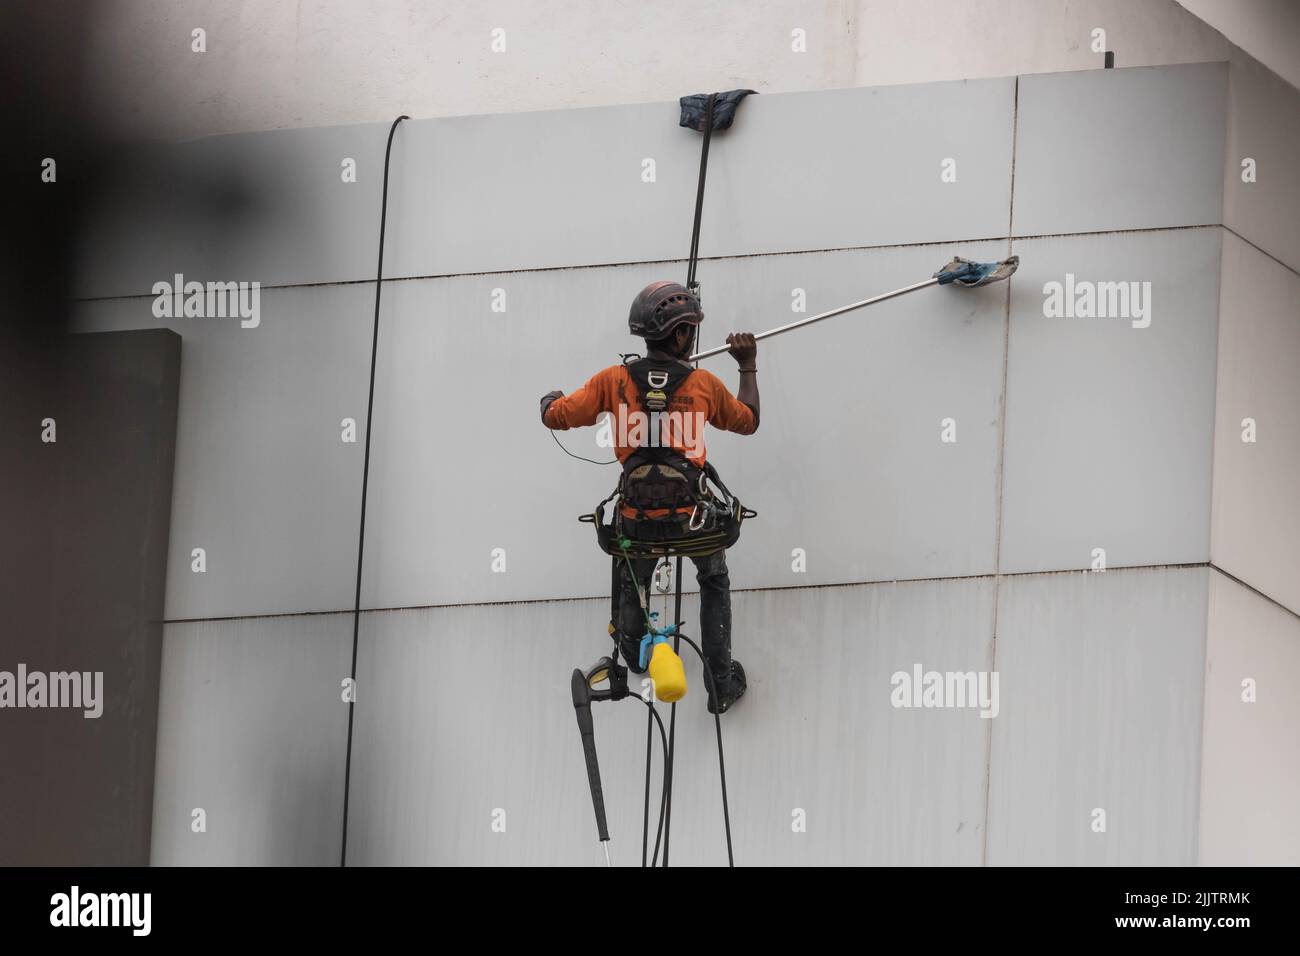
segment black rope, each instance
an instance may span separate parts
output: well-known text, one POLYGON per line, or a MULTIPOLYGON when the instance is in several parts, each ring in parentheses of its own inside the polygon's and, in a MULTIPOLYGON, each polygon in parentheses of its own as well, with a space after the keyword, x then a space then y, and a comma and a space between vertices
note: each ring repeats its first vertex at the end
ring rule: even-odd
MULTIPOLYGON (((708 97, 698 182, 687 277, 687 289, 698 295, 696 277, 709 148, 713 126, 713 115, 716 93, 711 93, 708 97)), ((665 772, 667 781, 667 806, 664 847, 664 867, 668 866, 672 803, 672 785, 675 751, 676 702, 672 703, 670 713, 668 755, 665 772)), ((682 558, 678 556, 676 566, 676 602, 674 620, 681 621, 681 582, 682 558)), ((680 634, 674 641, 674 652, 680 650, 680 634)), ((695 341, 692 352, 698 343, 698 324, 695 328, 695 341)), ((708 671, 707 663, 704 669, 708 671)))
POLYGON ((648 839, 648 828, 651 766, 652 750, 652 738, 654 727, 654 717, 653 708, 649 708, 647 717, 645 784, 643 827, 642 868, 647 867, 648 839))
MULTIPOLYGON (((671 733, 666 738, 663 723, 652 702, 636 695, 650 710, 647 728, 647 741, 642 867, 647 865, 649 802, 653 726, 658 726, 665 765, 654 851, 649 858, 649 867, 657 866, 661 839, 664 852, 664 867, 668 867, 672 777, 674 762, 674 738, 671 733)), ((715 680, 701 649, 692 639, 680 633, 682 592, 681 587, 682 558, 678 555, 676 569, 675 608, 674 620, 680 625, 675 633, 674 651, 679 652, 681 642, 685 641, 695 652, 700 659, 710 698, 718 703, 715 680)), ((729 866, 734 867, 734 855, 731 833, 720 715, 715 712, 715 727, 718 749, 725 832, 729 866)), ((622 549, 622 557, 639 598, 648 631, 653 629, 653 623, 649 615, 647 594, 641 587, 629 555, 622 549)), ((614 557, 615 587, 617 595, 617 578, 618 558, 614 557)), ((674 723, 676 702, 671 707, 674 723)), ((611 638, 619 646, 612 633, 611 638)))
MULTIPOLYGON (((658 818, 654 851, 650 861, 650 866, 654 867, 657 862, 661 839, 665 832, 665 808, 667 796, 666 788, 661 785, 661 799, 658 818)), ((662 721, 651 701, 645 701, 651 716, 658 729, 666 764, 667 742, 662 721)), ((647 763, 647 805, 646 822, 648 825, 648 809, 649 763, 647 763)), ((647 834, 643 830, 643 866, 645 866, 645 846, 647 834)))
MULTIPOLYGON (((664 867, 669 866, 669 842, 671 829, 672 795, 675 749, 675 721, 677 701, 671 704, 670 714, 668 748, 665 768, 667 801, 664 841, 664 867)), ((682 594, 681 587, 682 557, 678 556, 676 561, 675 578, 676 588, 674 618, 675 622, 681 622, 681 610, 682 594)), ((679 652, 681 636, 679 627, 674 634, 674 653, 679 652)))
MULTIPOLYGON (((647 865, 649 799, 653 723, 658 725, 664 758, 665 772, 661 787, 661 798, 654 851, 649 864, 651 868, 657 864, 660 842, 666 833, 666 813, 669 780, 667 769, 670 765, 668 744, 662 721, 653 705, 653 701, 647 701, 637 695, 649 708, 647 735, 645 802, 643 817, 643 846, 642 867, 647 865)), ((647 632, 654 629, 648 606, 650 600, 637 577, 636 570, 625 548, 621 548, 621 554, 628 571, 629 578, 637 592, 647 632)), ((619 614, 618 602, 620 589, 618 557, 613 557, 611 593, 611 613, 616 619, 619 614)), ((622 648, 613 633, 610 638, 615 642, 615 661, 622 648)))
MULTIPOLYGON (((657 865, 661 834, 663 839, 664 859, 663 866, 668 867, 671 818, 671 796, 675 750, 675 717, 676 701, 671 705, 670 732, 665 740, 663 724, 651 701, 644 701, 650 710, 647 729, 645 804, 643 818, 643 847, 642 866, 646 866, 650 785, 652 721, 658 725, 665 758, 665 766, 655 848, 650 860, 650 867, 657 865)), ((683 640, 699 656, 709 695, 715 703, 715 728, 719 759, 721 792, 724 814, 724 824, 729 866, 734 867, 734 852, 730 827, 729 808, 720 715, 716 710, 716 705, 719 701, 714 677, 701 649, 692 639, 680 633, 680 626, 675 633, 674 649, 677 653, 683 640)), ((679 555, 676 566, 675 621, 681 622, 681 575, 682 559, 679 555)), ((624 551, 624 555, 630 574, 634 569, 624 551)), ((641 595, 640 584, 633 574, 633 582, 641 595)), ((647 628, 652 627, 647 611, 647 628)))
MULTIPOLYGON (((653 729, 657 724, 666 768, 668 745, 663 724, 652 701, 648 701, 638 695, 633 695, 647 706, 648 715, 645 800, 643 824, 643 843, 642 866, 647 867, 648 827, 652 739, 653 729)), ((661 785, 661 798, 657 823, 654 850, 649 862, 650 867, 656 867, 661 841, 665 833, 665 811, 667 799, 667 778, 665 777, 661 785)))
MULTIPOLYGON (((720 714, 715 712, 715 725, 718 749, 722 798, 724 813, 724 822, 728 852, 729 866, 734 867, 734 858, 730 826, 728 801, 722 738, 720 714)), ((687 636, 680 636, 696 653, 700 659, 707 682, 710 695, 717 703, 716 685, 713 675, 700 647, 687 636)))
MULTIPOLYGON (((642 866, 647 864, 649 803, 653 726, 658 725, 665 756, 664 776, 655 848, 648 864, 653 867, 657 864, 661 835, 663 848, 663 867, 669 866, 673 774, 675 749, 676 701, 671 704, 669 730, 665 741, 663 723, 652 703, 645 700, 651 712, 647 722, 645 803, 643 815, 642 866)), ((698 296, 696 277, 709 148, 713 126, 713 114, 717 93, 708 96, 686 287, 698 296)), ((720 703, 711 670, 700 649, 694 642, 680 634, 682 594, 681 586, 682 556, 677 555, 675 571, 676 579, 674 621, 679 625, 674 638, 674 651, 679 656, 681 640, 685 640, 700 657, 710 696, 716 706, 720 703)), ((734 866, 722 741, 720 714, 714 713, 719 756, 721 785, 729 866, 734 866)), ((622 555, 641 603, 648 631, 653 629, 646 598, 625 548, 622 555)), ((571 457, 596 464, 614 464, 618 461, 600 462, 577 455, 566 448, 551 431, 556 444, 571 457)), ((615 558, 612 601, 617 611, 617 558, 615 558)), ((698 346, 698 325, 692 351, 698 346)))
MULTIPOLYGON (((382 284, 382 275, 390 158, 393 139, 398 124, 410 117, 402 114, 393 123, 389 131, 385 153, 374 314, 372 334, 372 349, 370 361, 365 443, 356 582, 353 617, 353 635, 350 678, 355 691, 365 531, 366 510, 371 443, 371 434, 382 284)), ((349 701, 345 787, 340 866, 346 866, 348 812, 350 791, 350 779, 355 703, 355 692, 353 700, 349 701)))

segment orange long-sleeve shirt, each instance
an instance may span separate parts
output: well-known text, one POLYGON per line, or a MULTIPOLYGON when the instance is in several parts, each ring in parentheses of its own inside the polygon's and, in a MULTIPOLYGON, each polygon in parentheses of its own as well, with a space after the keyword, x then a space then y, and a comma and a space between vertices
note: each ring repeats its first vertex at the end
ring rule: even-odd
MULTIPOLYGON (((752 434, 757 427, 752 408, 737 400, 717 376, 705 369, 695 369, 677 388, 666 412, 668 423, 660 441, 679 451, 697 466, 703 466, 707 456, 700 424, 706 422, 714 427, 740 434, 752 434)), ((560 397, 549 405, 543 420, 548 427, 559 430, 592 425, 606 412, 614 414, 613 429, 616 457, 624 462, 635 448, 647 444, 645 440, 636 440, 635 430, 619 428, 620 415, 624 421, 634 412, 645 415, 634 383, 626 367, 620 364, 601 370, 574 393, 560 397)))

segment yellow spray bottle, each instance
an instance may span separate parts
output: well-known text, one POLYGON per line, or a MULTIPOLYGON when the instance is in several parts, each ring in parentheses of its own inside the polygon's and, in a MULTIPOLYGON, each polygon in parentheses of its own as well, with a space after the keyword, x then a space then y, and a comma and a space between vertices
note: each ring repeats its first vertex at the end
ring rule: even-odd
POLYGON ((653 620, 659 616, 655 612, 652 616, 652 630, 644 636, 641 642, 641 665, 646 668, 648 655, 648 671, 653 683, 656 698, 661 702, 672 703, 682 699, 688 690, 682 661, 672 648, 668 640, 677 630, 677 624, 662 629, 653 627, 653 620))

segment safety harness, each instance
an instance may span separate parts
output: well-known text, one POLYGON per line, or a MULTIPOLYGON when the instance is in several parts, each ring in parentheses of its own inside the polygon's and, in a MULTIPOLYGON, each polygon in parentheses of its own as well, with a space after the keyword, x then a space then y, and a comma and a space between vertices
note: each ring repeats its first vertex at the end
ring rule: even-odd
POLYGON ((638 394, 641 407, 650 418, 649 443, 634 450, 625 461, 617 487, 591 513, 578 519, 595 525, 599 545, 608 555, 642 558, 676 555, 698 557, 731 547, 738 539, 743 520, 757 515, 743 506, 728 489, 710 462, 697 467, 681 452, 660 441, 661 416, 668 414, 674 394, 695 370, 681 361, 630 356, 624 362, 638 394), (615 501, 608 523, 605 510, 610 501, 615 501))

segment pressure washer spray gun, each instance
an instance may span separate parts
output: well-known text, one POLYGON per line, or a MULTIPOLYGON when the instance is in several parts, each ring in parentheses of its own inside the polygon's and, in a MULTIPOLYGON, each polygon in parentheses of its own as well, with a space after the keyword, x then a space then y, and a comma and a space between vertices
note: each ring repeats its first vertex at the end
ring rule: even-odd
MULTIPOLYGON (((587 670, 575 669, 571 676, 571 696, 582 741, 588 778, 600 841, 605 852, 606 862, 610 866, 608 827, 590 704, 597 701, 619 701, 629 696, 626 667, 619 664, 614 657, 605 656, 587 670)), ((670 703, 678 701, 686 694, 687 686, 682 662, 667 640, 678 633, 678 623, 662 629, 655 627, 658 612, 650 614, 651 630, 642 639, 640 650, 640 668, 649 670, 657 699, 670 703)))
POLYGON ((576 668, 571 675, 571 695, 582 740, 587 771, 600 841, 605 852, 606 862, 610 866, 608 843, 609 837, 599 766, 594 737, 594 726, 590 706, 593 701, 618 701, 628 696, 627 669, 610 657, 604 657, 585 672, 576 668))

